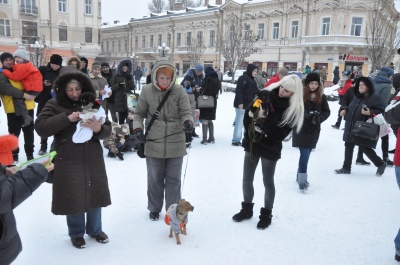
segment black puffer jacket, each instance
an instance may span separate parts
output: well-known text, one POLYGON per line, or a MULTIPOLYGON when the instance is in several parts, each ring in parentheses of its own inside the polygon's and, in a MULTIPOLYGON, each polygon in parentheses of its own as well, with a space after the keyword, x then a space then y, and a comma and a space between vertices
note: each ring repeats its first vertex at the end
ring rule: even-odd
POLYGON ((356 121, 365 121, 371 117, 366 116, 361 113, 362 105, 365 104, 371 112, 371 115, 383 113, 385 108, 385 105, 380 95, 375 94, 375 90, 374 83, 371 78, 360 76, 355 84, 354 91, 355 94, 352 100, 347 109, 345 117, 345 129, 343 135, 343 141, 348 141, 350 133, 356 121), (362 94, 359 92, 359 85, 361 81, 366 84, 370 91, 362 94))
POLYGON ((254 99, 258 91, 257 85, 252 74, 253 70, 257 68, 257 67, 252 64, 250 64, 247 68, 246 72, 244 72, 242 76, 240 76, 237 82, 235 93, 234 106, 236 109, 241 104, 243 104, 243 109, 246 109, 254 99))
POLYGON ((262 136, 258 142, 254 137, 249 138, 250 126, 253 126, 253 121, 249 114, 249 108, 246 109, 244 120, 245 131, 242 145, 245 149, 245 151, 251 152, 266 159, 276 161, 281 158, 282 142, 291 131, 292 129, 289 125, 281 126, 279 125, 283 118, 282 119, 284 113, 290 104, 290 98, 281 98, 278 96, 279 92, 279 88, 269 91, 261 89, 262 97, 269 98, 272 107, 267 120, 261 128, 266 136, 262 136))
POLYGON ((293 132, 292 146, 294 147, 311 148, 315 148, 319 138, 321 127, 321 123, 327 119, 330 115, 330 111, 326 96, 322 94, 321 103, 317 104, 311 101, 308 101, 304 103, 305 112, 303 125, 299 133, 293 132), (319 118, 314 118, 313 114, 316 111, 321 114, 316 116, 319 118))
POLYGON ((14 261, 22 249, 21 240, 17 230, 15 217, 13 213, 13 210, 33 193, 47 178, 48 173, 43 165, 37 163, 29 166, 25 169, 18 171, 13 177, 7 177, 5 173, 5 167, 0 165, 0 244, 0 264, 9 264, 14 261))
POLYGON ((112 84, 111 88, 114 96, 114 110, 117 112, 128 112, 127 97, 127 93, 133 93, 130 91, 135 89, 135 87, 132 72, 132 63, 130 59, 122 59, 118 65, 117 72, 112 79, 112 84), (125 65, 129 66, 127 72, 123 72, 122 67, 125 65))
POLYGON ((39 71, 41 72, 43 79, 43 91, 35 98, 35 102, 37 102, 38 103, 37 114, 38 115, 44 106, 47 102, 49 100, 52 98, 51 91, 53 87, 54 82, 59 75, 60 70, 62 66, 56 70, 53 70, 50 63, 48 63, 47 66, 41 66, 39 67, 39 71), (44 85, 45 80, 47 80, 52 84, 48 86, 44 85))

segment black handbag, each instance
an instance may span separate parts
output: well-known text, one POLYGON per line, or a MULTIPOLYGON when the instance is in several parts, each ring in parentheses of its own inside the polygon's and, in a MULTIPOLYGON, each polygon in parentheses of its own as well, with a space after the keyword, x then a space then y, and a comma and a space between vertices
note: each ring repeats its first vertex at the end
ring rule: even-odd
POLYGON ((379 134, 380 126, 372 122, 372 123, 361 121, 356 121, 350 133, 349 141, 357 145, 375 149, 379 138, 379 134))
MULTIPOLYGON (((171 91, 170 89, 169 91, 167 91, 163 98, 154 114, 153 114, 151 119, 147 127, 145 132, 144 139, 146 140, 148 133, 155 120, 158 116, 162 107, 166 101, 171 91)), ((139 150, 138 148, 137 154, 140 158, 144 158, 146 157, 144 153, 145 149, 145 143, 140 143, 139 146, 139 150)))

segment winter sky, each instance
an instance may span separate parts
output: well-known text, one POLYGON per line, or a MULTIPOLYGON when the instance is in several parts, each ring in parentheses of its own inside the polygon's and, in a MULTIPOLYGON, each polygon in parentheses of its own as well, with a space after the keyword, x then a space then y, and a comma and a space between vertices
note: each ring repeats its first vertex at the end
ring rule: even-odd
MULTIPOLYGON (((135 19, 141 18, 149 15, 148 4, 152 1, 148 0, 139 1, 125 0, 102 0, 102 22, 109 22, 111 25, 114 20, 120 20, 120 23, 126 23, 132 18, 137 18, 135 19)), ((400 10, 400 0, 393 0, 398 10, 400 10)), ((246 2, 246 0, 233 0, 239 3, 246 2)), ((212 0, 210 0, 210 3, 215 2, 212 0)))

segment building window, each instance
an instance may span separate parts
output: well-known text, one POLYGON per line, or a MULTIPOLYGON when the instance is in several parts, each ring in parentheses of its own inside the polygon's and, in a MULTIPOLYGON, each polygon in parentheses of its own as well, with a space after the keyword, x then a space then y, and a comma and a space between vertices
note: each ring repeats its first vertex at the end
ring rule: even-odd
POLYGON ((36 4, 36 0, 21 0, 21 10, 19 10, 23 13, 30 14, 38 14, 38 10, 36 4))
POLYGON ((214 47, 215 45, 215 30, 211 30, 210 32, 210 36, 209 45, 210 47, 214 47))
POLYGON ((235 32, 235 26, 233 25, 230 26, 229 35, 229 41, 233 41, 234 40, 235 32))
POLYGON ((169 32, 167 35, 167 46, 170 47, 171 47, 171 38, 172 36, 169 32))
POLYGON ((140 48, 138 46, 138 36, 135 36, 135 49, 136 49, 140 48))
POLYGON ((117 52, 121 52, 121 42, 119 39, 118 44, 118 48, 117 52))
POLYGON ((162 34, 158 34, 158 46, 161 46, 162 44, 162 34))
POLYGON ((250 25, 245 24, 244 29, 244 38, 247 39, 249 38, 250 34, 250 25))
POLYGON ((124 51, 127 52, 128 50, 128 41, 126 40, 124 40, 124 51))
POLYGON ((105 51, 109 52, 110 51, 109 48, 109 42, 108 40, 106 44, 107 46, 107 50, 105 51))
POLYGON ((329 35, 330 29, 330 18, 323 18, 322 21, 322 35, 329 35))
POLYGON ((177 46, 181 46, 181 33, 177 33, 177 46))
POLYGON ((145 48, 146 47, 145 43, 146 45, 145 41, 146 43, 146 37, 144 36, 142 36, 142 48, 145 48))
POLYGON ((101 17, 101 2, 99 2, 98 5, 98 17, 101 17))
POLYGON ((260 39, 260 40, 264 39, 264 24, 262 23, 260 24, 258 24, 258 39, 260 39))
POLYGON ((192 36, 191 32, 187 32, 186 37, 186 45, 189 46, 191 45, 192 37, 192 36))
POLYGON ((59 25, 59 41, 66 41, 68 40, 67 35, 67 26, 59 25))
POLYGON ((0 20, 0 36, 11 36, 10 31, 10 22, 9 20, 1 19, 0 20))
POLYGON ((201 31, 200 30, 197 34, 197 42, 198 46, 202 46, 203 44, 203 32, 201 31))
POLYGON ((33 22, 26 21, 22 21, 22 40, 23 44, 33 44, 38 40, 37 35, 38 37, 37 30, 37 23, 33 22))
POLYGON ((279 39, 279 24, 280 23, 277 22, 273 23, 272 39, 279 39))
POLYGON ((292 21, 291 26, 291 38, 298 38, 298 33, 299 21, 292 21))
POLYGON ((85 42, 88 43, 92 43, 92 28, 85 27, 85 42))
POLYGON ((85 0, 85 14, 88 15, 92 15, 92 0, 85 0))
POLYGON ((152 48, 154 45, 153 46, 154 42, 154 36, 152 35, 150 35, 150 46, 148 47, 152 48))
POLYGON ((101 31, 102 30, 98 29, 98 42, 96 43, 100 44, 101 36, 101 31))
POLYGON ((351 35, 354 36, 361 36, 361 30, 363 18, 358 17, 354 17, 352 18, 351 35))
POLYGON ((66 0, 58 0, 58 11, 61 12, 66 13, 67 11, 66 0))
POLYGON ((115 52, 115 41, 112 41, 111 48, 111 52, 115 52))
POLYGON ((0 0, 0 4, 7 4, 8 2, 8 0, 0 0))

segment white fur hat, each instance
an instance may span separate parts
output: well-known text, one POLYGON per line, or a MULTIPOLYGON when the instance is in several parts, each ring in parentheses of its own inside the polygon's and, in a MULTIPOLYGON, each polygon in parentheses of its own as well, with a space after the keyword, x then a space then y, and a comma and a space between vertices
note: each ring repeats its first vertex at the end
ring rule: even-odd
POLYGON ((25 60, 25 61, 29 61, 29 59, 30 59, 25 47, 24 46, 20 46, 14 53, 13 56, 15 57, 19 57, 25 60))

